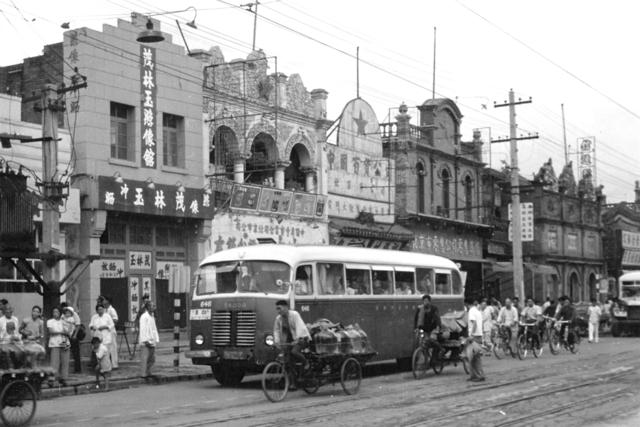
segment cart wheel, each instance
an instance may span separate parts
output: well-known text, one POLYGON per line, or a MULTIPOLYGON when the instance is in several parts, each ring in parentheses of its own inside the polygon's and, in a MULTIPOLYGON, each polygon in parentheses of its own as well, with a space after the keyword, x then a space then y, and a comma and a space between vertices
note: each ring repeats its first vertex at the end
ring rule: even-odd
POLYGON ((20 426, 24 426, 30 423, 35 414, 36 408, 36 394, 34 389, 28 382, 21 380, 15 380, 5 385, 0 395, 0 408, 1 406, 0 416, 5 426, 15 427, 20 426))
POLYGON ((262 380, 262 385, 263 391, 268 400, 275 402, 282 401, 286 396, 289 386, 289 377, 287 372, 283 365, 279 362, 270 362, 263 371, 262 380))
POLYGON ((347 358, 343 363, 341 367, 340 374, 340 379, 342 387, 346 394, 349 395, 355 394, 359 389, 361 381, 362 375, 362 369, 360 363, 354 358, 347 358))
POLYGON ((415 379, 420 379, 425 376, 427 371, 430 364, 431 357, 431 352, 420 346, 415 349, 412 358, 412 369, 413 375, 415 379))

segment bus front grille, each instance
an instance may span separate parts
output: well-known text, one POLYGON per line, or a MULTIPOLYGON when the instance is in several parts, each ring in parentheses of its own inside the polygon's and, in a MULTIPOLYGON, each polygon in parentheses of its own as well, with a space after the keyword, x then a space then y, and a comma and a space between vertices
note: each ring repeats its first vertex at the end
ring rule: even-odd
POLYGON ((212 341, 214 346, 226 346, 253 347, 255 343, 256 319, 256 313, 251 311, 217 311, 213 313, 212 322, 212 341))
POLYGON ((212 324, 212 341, 214 346, 227 346, 231 344, 231 312, 227 311, 217 311, 213 313, 212 324))
POLYGON ((256 320, 256 313, 249 311, 241 311, 236 313, 236 345, 243 347, 253 347, 255 342, 256 320))

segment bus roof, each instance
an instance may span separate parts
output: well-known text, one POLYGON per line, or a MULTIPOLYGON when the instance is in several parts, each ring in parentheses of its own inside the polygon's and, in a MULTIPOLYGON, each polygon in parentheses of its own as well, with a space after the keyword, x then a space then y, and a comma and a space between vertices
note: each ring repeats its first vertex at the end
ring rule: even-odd
POLYGON ((414 266, 426 266, 430 268, 457 269, 456 264, 447 258, 419 253, 402 251, 353 247, 321 245, 294 245, 262 244, 235 248, 218 252, 207 257, 200 263, 200 266, 211 263, 243 259, 250 260, 273 260, 282 261, 293 265, 304 262, 330 262, 361 263, 375 265, 414 266))
POLYGON ((625 281, 640 281, 640 271, 631 271, 620 276, 619 279, 620 282, 625 281))

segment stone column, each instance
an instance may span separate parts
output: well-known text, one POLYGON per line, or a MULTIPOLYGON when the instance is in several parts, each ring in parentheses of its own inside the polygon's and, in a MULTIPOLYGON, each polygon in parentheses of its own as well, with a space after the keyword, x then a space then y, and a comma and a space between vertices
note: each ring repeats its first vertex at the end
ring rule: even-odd
POLYGON ((314 119, 319 120, 325 120, 327 117, 327 102, 328 92, 323 89, 315 89, 311 91, 310 95, 313 102, 313 115, 314 119))
MULTIPOLYGON (((397 124, 397 139, 389 138, 389 156, 395 160, 395 211, 396 215, 402 215, 406 214, 409 203, 408 194, 410 190, 408 186, 409 182, 414 182, 415 178, 410 178, 408 174, 413 165, 409 165, 409 161, 407 151, 403 148, 408 146, 410 135, 410 122, 411 116, 409 115, 407 106, 404 103, 400 105, 399 114, 395 117, 397 124), (397 147, 392 146, 396 143, 397 147)), ((413 200, 411 206, 416 206, 416 200, 413 200)), ((410 210, 418 211, 415 208, 410 210)))
POLYGON ((285 189, 285 170, 290 164, 290 162, 280 161, 276 163, 276 168, 274 176, 275 186, 278 189, 285 189))
POLYGON ((234 182, 239 183, 244 183, 244 179, 245 167, 246 156, 239 153, 233 156, 233 166, 234 182))
POLYGON ((315 192, 315 180, 316 172, 315 168, 304 168, 301 170, 305 175, 305 191, 311 193, 315 192))

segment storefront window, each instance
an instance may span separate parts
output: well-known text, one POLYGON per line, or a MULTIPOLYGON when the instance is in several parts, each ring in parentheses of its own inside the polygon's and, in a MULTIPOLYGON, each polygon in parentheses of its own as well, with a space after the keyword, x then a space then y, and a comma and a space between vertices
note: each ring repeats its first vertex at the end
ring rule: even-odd
POLYGON ((130 228, 130 244, 145 245, 153 245, 152 237, 152 233, 153 229, 151 226, 137 225, 131 225, 130 228))

